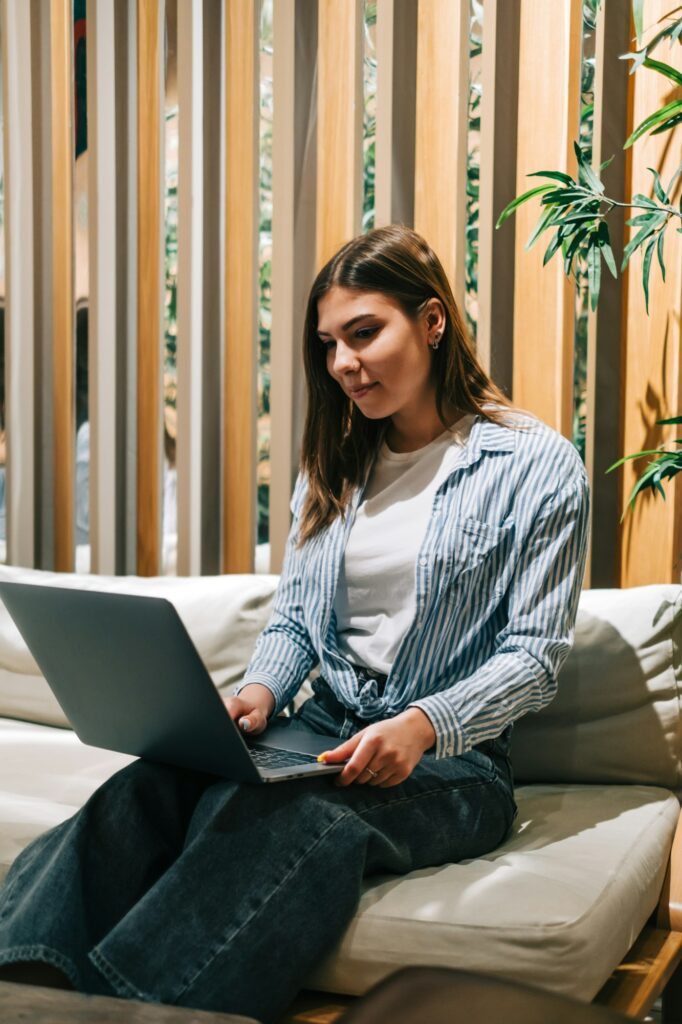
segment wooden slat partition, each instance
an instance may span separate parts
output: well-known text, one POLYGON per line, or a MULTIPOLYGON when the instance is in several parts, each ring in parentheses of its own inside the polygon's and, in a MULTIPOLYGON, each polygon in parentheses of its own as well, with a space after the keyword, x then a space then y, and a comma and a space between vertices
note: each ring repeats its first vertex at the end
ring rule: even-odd
POLYGON ((376 91, 375 188, 375 226, 395 223, 414 224, 417 30, 418 0, 383 0, 377 7, 376 36, 377 78, 376 91))
POLYGON ((90 472, 89 536, 91 571, 112 574, 117 570, 117 457, 118 411, 120 403, 117 354, 119 332, 116 266, 117 256, 117 180, 120 174, 116 154, 115 22, 114 0, 87 0, 88 167, 89 173, 88 219, 89 233, 88 364, 89 388, 90 472))
POLYGON ((254 565, 256 489, 256 367, 258 332, 258 120, 259 98, 258 29, 259 4, 252 0, 226 0, 226 91, 225 168, 226 180, 224 361, 223 510, 223 546, 222 563, 224 572, 251 572, 254 565))
POLYGON ((363 80, 363 51, 362 47, 363 7, 361 0, 319 0, 318 56, 317 129, 317 235, 316 248, 318 268, 325 264, 341 246, 360 232, 362 212, 363 171, 362 154, 363 80))
MULTIPOLYGON (((680 415, 682 408, 682 340, 680 314, 682 307, 682 248, 672 227, 665 242, 666 280, 663 284, 655 259, 651 269, 649 312, 646 316, 641 279, 642 255, 639 251, 629 263, 625 318, 627 329, 621 396, 623 413, 622 454, 655 448, 666 440, 673 451, 672 439, 680 436, 680 426, 655 426, 655 420, 680 415)), ((666 501, 649 491, 639 497, 623 522, 621 554, 621 585, 628 587, 656 582, 679 581, 682 565, 682 488, 679 476, 665 483, 666 501)), ((627 196, 638 192, 652 196, 652 177, 648 167, 657 169, 666 188, 679 162, 682 145, 682 125, 668 133, 640 138, 632 147, 627 196)), ((669 80, 651 69, 639 68, 634 77, 631 128, 676 95, 669 80)), ((629 460, 622 471, 622 508, 648 460, 629 460)), ((665 0, 648 0, 645 8, 647 25, 654 25, 670 8, 665 0)), ((682 70, 679 46, 664 48, 653 55, 682 70)), ((678 204, 682 183, 678 176, 673 202, 678 204)), ((626 242, 632 229, 627 228, 626 242)))
POLYGON ((221 6, 211 0, 203 0, 203 121, 204 125, 203 192, 204 198, 203 241, 203 343, 202 452, 201 566, 204 573, 219 573, 221 566, 221 452, 223 383, 221 374, 222 358, 222 315, 224 307, 224 283, 222 263, 221 187, 222 173, 221 156, 224 138, 224 120, 221 103, 221 91, 215 86, 221 80, 224 55, 221 6))
POLYGON ((480 155, 479 231, 477 351, 483 365, 506 394, 511 396, 513 381, 514 254, 515 241, 512 229, 495 231, 495 224, 501 211, 515 194, 516 182, 519 65, 518 56, 521 0, 486 0, 483 22, 480 155))
POLYGON ((177 407, 178 440, 177 449, 178 551, 178 574, 197 574, 201 572, 202 442, 203 305, 203 252, 202 239, 203 215, 203 5, 192 0, 178 0, 178 216, 178 292, 177 407))
POLYGON ((52 295, 53 335, 54 523, 54 568, 58 571, 70 571, 74 568, 75 465, 74 344, 73 271, 73 174, 74 146, 72 104, 73 84, 73 16, 71 0, 51 0, 52 166, 52 295))
POLYGON ((4 308, 6 467, 6 518, 7 562, 28 566, 34 565, 36 516, 35 505, 34 294, 32 98, 31 81, 31 8, 24 0, 4 0, 2 7, 2 58, 4 119, 4 162, 5 302, 4 308))
POLYGON ((273 7, 273 90, 276 97, 273 113, 273 207, 272 222, 273 252, 271 306, 271 368, 270 405, 272 429, 270 444, 270 514, 269 518, 270 572, 280 572, 290 525, 289 504, 297 472, 305 402, 302 350, 303 320, 307 295, 315 271, 315 143, 307 145, 308 133, 301 128, 307 125, 313 91, 318 26, 317 5, 306 0, 282 0, 273 7))
MULTIPOLYGON (((529 188, 536 180, 525 176, 530 172, 547 168, 574 172, 573 140, 578 138, 579 118, 582 0, 566 0, 558 5, 541 0, 522 0, 520 29, 517 164, 517 195, 529 188)), ((526 253, 524 246, 540 214, 539 203, 531 202, 521 207, 516 216, 514 304, 514 346, 513 399, 518 406, 529 410, 567 437, 572 437, 574 321, 574 284, 565 277, 561 260, 556 258, 545 267, 541 266, 546 245, 538 244, 526 253)))
MULTIPOLYGON (((591 485, 593 524, 617 523, 620 513, 620 483, 617 473, 606 474, 606 469, 619 458, 621 429, 620 389, 613 384, 621 379, 621 341, 624 328, 623 309, 623 278, 614 279, 605 269, 602 275, 598 310, 589 314, 585 462, 591 485)), ((614 156, 610 165, 601 172, 607 195, 618 198, 626 195, 626 159, 621 147, 627 135, 628 111, 628 80, 620 55, 628 51, 631 37, 630 20, 621 7, 606 3, 601 5, 596 30, 593 140, 593 164, 596 170, 604 160, 614 156)), ((599 530, 598 542, 589 544, 584 586, 599 587, 618 587, 620 574, 618 529, 599 530)), ((621 263, 623 244, 623 216, 617 214, 609 219, 611 241, 617 266, 621 263)))
POLYGON ((469 0, 420 0, 418 13, 414 228, 428 241, 440 258, 460 308, 464 308, 466 196, 466 155, 467 133, 469 0))
POLYGON ((162 78, 164 3, 157 0, 138 0, 137 76, 138 80, 137 130, 138 148, 138 207, 137 378, 138 398, 137 421, 137 570, 140 575, 153 575, 159 571, 161 540, 161 471, 162 459, 161 376, 163 249, 162 78))

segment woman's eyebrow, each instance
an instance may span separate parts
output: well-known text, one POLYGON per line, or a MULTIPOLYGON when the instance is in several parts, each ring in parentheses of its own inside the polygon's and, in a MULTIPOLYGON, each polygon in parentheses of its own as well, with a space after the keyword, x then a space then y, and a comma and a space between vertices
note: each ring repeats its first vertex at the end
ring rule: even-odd
MULTIPOLYGON (((370 312, 360 314, 354 317, 342 326, 342 330, 345 331, 349 329, 353 324, 362 319, 366 317, 375 317, 378 315, 370 312)), ((317 330, 318 335, 324 335, 328 336, 328 332, 317 330)))

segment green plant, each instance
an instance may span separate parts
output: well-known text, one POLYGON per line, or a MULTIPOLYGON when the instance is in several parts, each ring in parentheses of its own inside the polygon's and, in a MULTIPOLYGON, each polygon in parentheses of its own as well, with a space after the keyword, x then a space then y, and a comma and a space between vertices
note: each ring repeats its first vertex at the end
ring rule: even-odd
MULTIPOLYGON (((620 270, 624 271, 634 253, 642 251, 642 281, 647 315, 649 311, 649 280, 654 254, 665 281, 664 240, 669 229, 682 234, 682 197, 675 206, 674 198, 682 168, 680 163, 665 188, 656 169, 651 167, 653 198, 637 192, 627 203, 607 196, 599 173, 612 161, 612 157, 595 170, 591 165, 591 151, 576 142, 577 178, 559 170, 541 170, 527 176, 547 179, 513 199, 501 213, 496 224, 498 228, 524 203, 537 197, 543 209, 539 220, 526 243, 526 249, 531 248, 545 231, 554 232, 544 253, 543 266, 560 251, 566 275, 586 276, 592 311, 597 308, 601 282, 602 260, 614 278, 618 273, 609 235, 608 219, 617 209, 639 211, 625 222, 636 230, 624 250, 620 270)), ((621 519, 645 488, 666 497, 661 481, 682 472, 682 449, 669 451, 662 445, 658 449, 633 453, 616 462, 605 471, 610 472, 628 460, 654 455, 633 487, 621 519)), ((667 22, 647 43, 634 52, 622 56, 631 62, 630 75, 643 65, 664 76, 676 86, 682 86, 682 74, 670 65, 650 57, 651 52, 666 39, 671 46, 682 41, 681 5, 662 17, 658 24, 667 22)), ((682 122, 682 99, 676 97, 642 121, 625 142, 623 148, 627 149, 644 135, 666 133, 682 122)), ((638 42, 643 34, 643 0, 633 0, 633 12, 638 42)), ((682 423, 682 417, 656 420, 657 424, 682 423)))

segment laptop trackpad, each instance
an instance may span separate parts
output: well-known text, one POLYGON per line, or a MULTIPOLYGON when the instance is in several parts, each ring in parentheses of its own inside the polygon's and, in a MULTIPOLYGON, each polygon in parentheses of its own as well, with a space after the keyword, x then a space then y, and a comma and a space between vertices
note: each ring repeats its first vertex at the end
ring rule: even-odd
POLYGON ((337 737, 311 732, 294 720, 284 716, 277 716, 276 720, 272 721, 264 732, 253 737, 254 744, 316 755, 340 745, 344 741, 337 737))

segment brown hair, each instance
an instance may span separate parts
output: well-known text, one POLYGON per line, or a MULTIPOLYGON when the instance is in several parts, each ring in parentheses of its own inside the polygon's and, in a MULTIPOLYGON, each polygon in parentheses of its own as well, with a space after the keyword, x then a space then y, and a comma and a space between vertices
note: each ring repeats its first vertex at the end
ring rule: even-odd
POLYGON ((444 404, 507 426, 503 410, 483 409, 483 404, 490 401, 511 410, 516 408, 480 365, 446 275, 438 257, 420 235, 405 225, 396 224, 374 229, 347 242, 319 272, 311 288, 306 309, 303 340, 308 402, 299 469, 307 476, 308 487, 299 529, 299 546, 329 525, 339 514, 343 517, 354 488, 363 481, 389 422, 387 418, 373 420, 365 417, 327 371, 325 348, 317 337, 318 301, 334 286, 382 293, 396 301, 405 315, 416 323, 423 305, 434 296, 442 301, 447 321, 437 350, 433 352, 437 414, 447 429, 443 411, 444 404))

